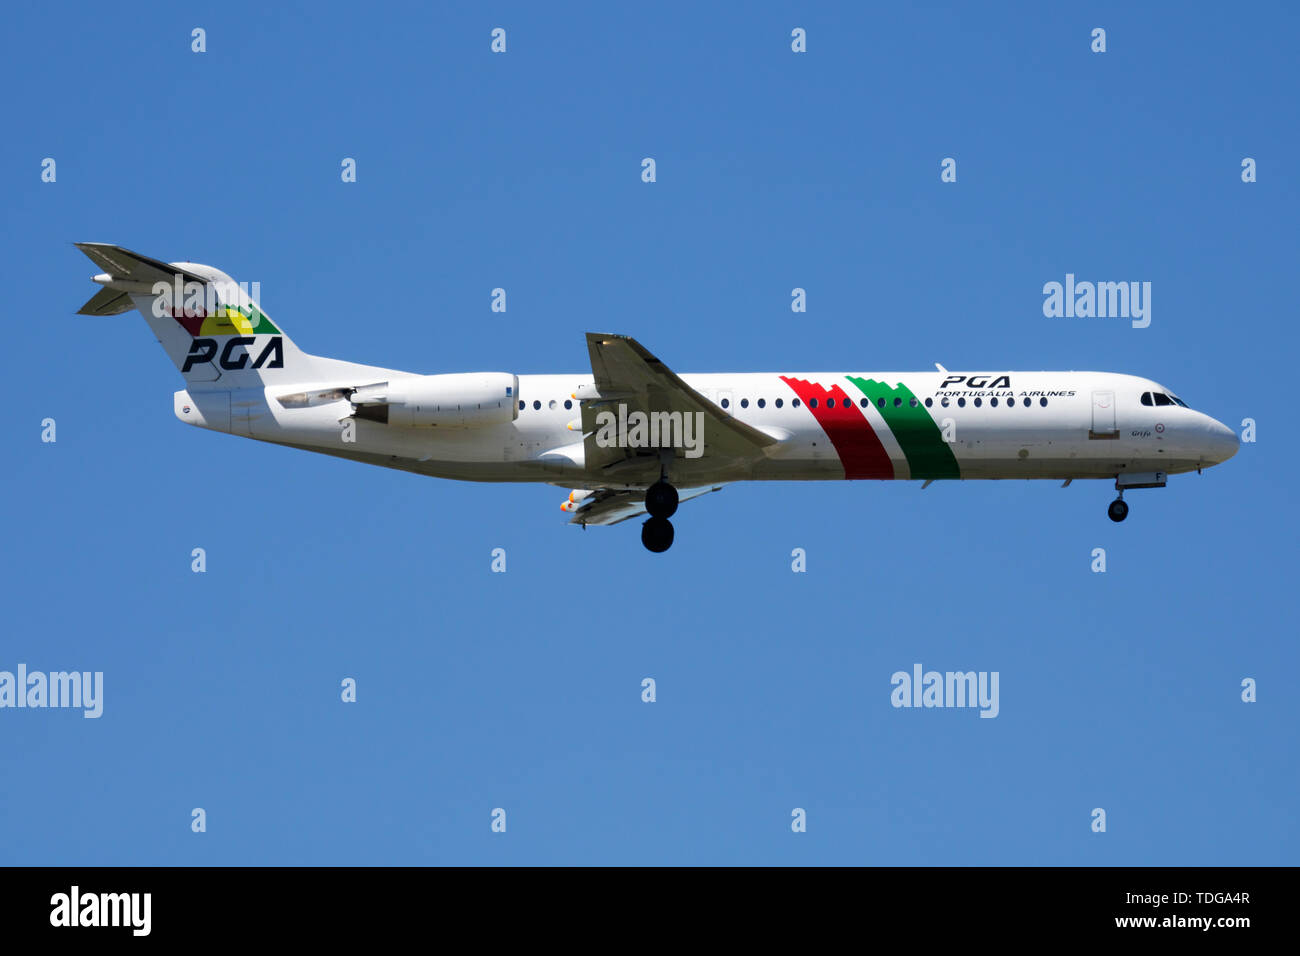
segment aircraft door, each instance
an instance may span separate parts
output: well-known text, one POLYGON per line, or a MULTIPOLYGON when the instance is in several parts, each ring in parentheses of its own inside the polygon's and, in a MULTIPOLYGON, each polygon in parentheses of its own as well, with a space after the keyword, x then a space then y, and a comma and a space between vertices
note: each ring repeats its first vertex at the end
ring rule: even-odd
POLYGON ((1114 391, 1093 391, 1092 396, 1092 426, 1089 433, 1089 439, 1116 439, 1120 436, 1116 423, 1115 396, 1114 391))

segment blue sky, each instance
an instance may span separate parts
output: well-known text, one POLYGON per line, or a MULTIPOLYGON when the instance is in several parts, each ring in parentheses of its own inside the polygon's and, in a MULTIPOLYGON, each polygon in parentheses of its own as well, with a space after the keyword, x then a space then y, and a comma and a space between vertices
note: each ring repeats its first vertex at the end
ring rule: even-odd
POLYGON ((1277 3, 1236 14, 1211 5, 931 5, 869 10, 857 4, 468 5, 158 4, 125 13, 97 4, 10 9, 0 66, 9 92, 1 163, 8 284, 5 547, 0 669, 104 671, 104 714, 1 709, 0 864, 1293 864, 1297 861, 1294 567, 1294 280, 1297 252, 1295 10, 1277 3), (138 315, 75 317, 97 270, 70 243, 110 241, 162 259, 203 261, 261 286, 264 310, 308 352, 418 371, 583 372, 586 330, 632 333, 679 372, 844 369, 1100 369, 1150 376, 1230 426, 1255 418, 1259 437, 1224 466, 1131 495, 1128 522, 1108 522, 1109 483, 748 484, 682 506, 671 552, 645 553, 634 523, 583 532, 565 524, 557 488, 441 482, 182 427, 170 407, 179 379, 138 315), (1153 283, 1152 324, 1043 317, 1041 286, 1065 276, 1153 283), (891 673, 925 668, 1000 672, 1000 715, 890 707, 891 673), (789 311, 793 287, 808 289, 808 313, 789 311), (942 158, 957 159, 957 183, 939 182, 942 158), (792 28, 807 29, 808 53, 790 52, 792 28), (496 286, 508 289, 508 313, 488 310, 496 286), (1240 181, 1242 157, 1258 161, 1258 183, 1240 181), (507 574, 489 572, 494 547, 507 549, 507 574), (507 30, 507 53, 489 52, 492 28, 507 30), (1093 27, 1107 29, 1107 53, 1089 51, 1093 27), (207 573, 189 571, 193 547, 207 549, 207 573), (340 182, 342 158, 357 159, 357 183, 340 182), (1244 677, 1258 680, 1258 703, 1240 701, 1244 677), (340 702, 342 678, 357 680, 358 702, 340 702), (1107 833, 1090 832, 1092 808, 1106 808, 1107 833), (207 53, 190 52, 192 28, 206 29, 207 53), (192 808, 206 809, 207 833, 190 832, 192 808), (791 573, 794 547, 807 550, 808 573, 791 573), (1107 549, 1107 573, 1089 571, 1095 547, 1107 549), (807 810, 807 833, 790 832, 794 807, 807 810), (56 159, 57 182, 41 183, 42 158, 56 159), (45 417, 57 420, 57 443, 39 441, 45 417), (657 159, 657 183, 639 178, 645 156, 657 159), (657 702, 641 702, 642 678, 657 680, 657 702), (495 807, 507 810, 507 833, 490 832, 495 807))

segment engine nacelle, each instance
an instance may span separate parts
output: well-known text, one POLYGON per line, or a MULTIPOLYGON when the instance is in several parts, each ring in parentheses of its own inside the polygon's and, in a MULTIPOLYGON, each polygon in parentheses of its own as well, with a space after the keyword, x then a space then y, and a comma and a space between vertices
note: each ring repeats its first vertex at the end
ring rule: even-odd
POLYGON ((571 513, 577 511, 586 505, 591 504, 587 500, 594 492, 587 490, 575 490, 571 491, 567 499, 562 503, 561 507, 562 511, 571 513))
POLYGON ((457 427, 505 424, 514 420, 518 412, 517 402, 518 384, 517 376, 507 373, 485 372, 431 375, 397 379, 356 389, 351 396, 358 417, 400 426, 434 426, 457 427))

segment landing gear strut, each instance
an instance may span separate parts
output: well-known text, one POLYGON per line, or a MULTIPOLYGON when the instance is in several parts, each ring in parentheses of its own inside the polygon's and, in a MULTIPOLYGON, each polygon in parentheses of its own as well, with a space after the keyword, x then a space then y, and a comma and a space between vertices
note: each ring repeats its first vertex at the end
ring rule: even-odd
POLYGON ((1120 496, 1109 505, 1108 511, 1108 515, 1111 520, 1118 523, 1124 521, 1128 514, 1129 509, 1122 497, 1122 491, 1119 492, 1120 496))
POLYGON ((669 518, 676 512, 679 501, 678 493, 674 486, 665 480, 661 479, 647 489, 645 500, 646 511, 650 516, 642 525, 642 543, 650 552, 659 553, 666 551, 672 545, 674 538, 674 530, 669 518))

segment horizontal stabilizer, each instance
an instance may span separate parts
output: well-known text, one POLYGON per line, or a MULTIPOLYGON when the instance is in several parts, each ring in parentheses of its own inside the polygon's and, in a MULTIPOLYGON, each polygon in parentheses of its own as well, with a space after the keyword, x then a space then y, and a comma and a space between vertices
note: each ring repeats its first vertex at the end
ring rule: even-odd
POLYGON ((172 285, 178 275, 185 281, 207 283, 205 278, 156 259, 138 254, 117 245, 102 243, 79 242, 74 244, 92 261, 114 279, 151 283, 162 281, 172 285))
POLYGON ((135 307, 129 293, 110 288, 104 288, 96 294, 79 309, 77 314, 100 316, 116 315, 130 310, 135 307))

